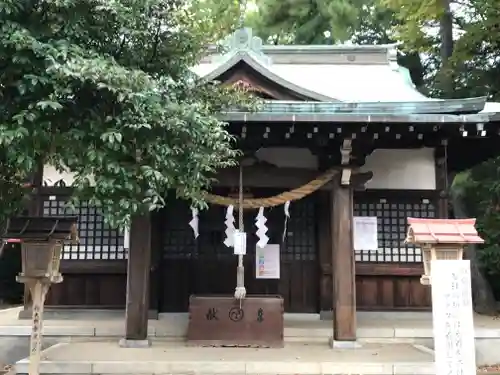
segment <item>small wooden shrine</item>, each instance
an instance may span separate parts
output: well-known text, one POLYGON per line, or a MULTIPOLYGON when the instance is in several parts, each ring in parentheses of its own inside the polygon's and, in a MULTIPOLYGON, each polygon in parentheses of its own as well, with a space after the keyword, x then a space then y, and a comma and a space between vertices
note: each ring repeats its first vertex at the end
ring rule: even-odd
MULTIPOLYGON (((207 200, 210 208, 198 213, 189 204, 168 194, 166 209, 134 220, 128 237, 105 226, 97 208, 84 202, 78 207, 80 244, 64 247, 61 268, 66 280, 51 289, 46 303, 52 306, 127 309, 126 335, 128 339, 146 339, 148 318, 160 313, 188 311, 190 295, 235 295, 238 267, 243 270, 246 295, 281 295, 285 312, 314 313, 333 320, 332 327, 335 341, 356 341, 356 310, 423 310, 430 308, 429 289, 419 283, 425 264, 421 245, 405 244, 407 218, 448 218, 448 176, 498 154, 500 111, 499 104, 486 102, 486 98, 439 100, 425 97, 412 84, 408 70, 397 63, 396 47, 391 45, 357 46, 285 46, 265 45, 247 29, 240 29, 226 40, 226 52, 220 53, 214 46, 192 71, 206 81, 215 80, 227 85, 243 85, 264 99, 265 103, 259 112, 242 112, 235 109, 221 114, 245 155, 240 168, 221 170, 207 200), (236 216, 241 185, 245 210, 241 218, 246 232, 246 255, 242 258, 235 256, 229 233, 239 228, 236 216), (358 238, 362 224, 369 228, 370 236, 358 238)), ((64 214, 64 201, 71 191, 72 175, 58 173, 47 164, 44 174, 44 211, 46 215, 64 214)))

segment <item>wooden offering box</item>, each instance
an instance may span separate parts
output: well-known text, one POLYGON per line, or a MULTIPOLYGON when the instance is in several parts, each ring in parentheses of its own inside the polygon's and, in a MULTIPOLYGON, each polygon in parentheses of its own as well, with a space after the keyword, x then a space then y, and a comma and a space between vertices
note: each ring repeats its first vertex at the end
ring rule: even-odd
POLYGON ((284 320, 283 315, 283 298, 279 296, 248 296, 240 302, 232 296, 191 296, 189 306, 189 321, 187 338, 188 344, 204 346, 244 346, 267 347, 283 347, 284 320))

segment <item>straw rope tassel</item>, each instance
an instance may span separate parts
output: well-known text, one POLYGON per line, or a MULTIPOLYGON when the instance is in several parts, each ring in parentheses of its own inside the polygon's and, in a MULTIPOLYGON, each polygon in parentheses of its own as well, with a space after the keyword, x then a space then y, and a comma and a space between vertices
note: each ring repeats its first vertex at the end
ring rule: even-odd
MULTIPOLYGON (((236 299, 240 299, 240 309, 242 300, 246 295, 246 291, 244 283, 244 274, 243 255, 238 255, 237 278, 237 284, 234 295, 236 299)), ((243 202, 243 168, 240 164, 239 179, 239 211, 238 213, 239 217, 238 228, 241 233, 245 232, 244 231, 243 202)))

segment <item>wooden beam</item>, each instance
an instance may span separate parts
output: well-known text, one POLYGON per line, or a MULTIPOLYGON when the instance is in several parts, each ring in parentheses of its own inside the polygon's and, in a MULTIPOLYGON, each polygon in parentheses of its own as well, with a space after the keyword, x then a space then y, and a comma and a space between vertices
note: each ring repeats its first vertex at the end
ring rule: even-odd
POLYGON ((353 223, 353 188, 341 186, 337 183, 332 190, 332 219, 331 223, 332 227, 332 266, 333 288, 333 345, 344 342, 353 343, 356 341, 356 300, 355 277, 355 266, 352 231, 353 223))
POLYGON ((126 321, 125 338, 120 341, 120 346, 125 347, 147 347, 151 345, 148 339, 148 320, 149 298, 150 275, 151 259, 151 214, 135 216, 132 221, 130 232, 130 248, 128 254, 127 281, 126 304, 126 321))

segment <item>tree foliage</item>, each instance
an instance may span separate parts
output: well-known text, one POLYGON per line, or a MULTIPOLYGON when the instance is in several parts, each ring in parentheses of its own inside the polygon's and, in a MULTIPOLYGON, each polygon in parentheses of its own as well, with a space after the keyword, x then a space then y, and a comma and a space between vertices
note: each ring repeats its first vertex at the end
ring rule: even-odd
POLYGON ((114 227, 128 227, 131 215, 162 208, 166 191, 176 190, 177 195, 203 205, 202 193, 210 184, 212 171, 232 164, 236 153, 232 139, 216 115, 229 106, 253 105, 242 93, 213 84, 204 84, 189 70, 199 59, 206 45, 218 39, 220 30, 231 29, 232 24, 223 26, 210 21, 216 9, 200 12, 201 1, 157 0, 3 0, 0 4, 0 220, 18 212, 22 206, 23 184, 41 161, 76 173, 74 200, 87 200, 100 207, 106 220, 114 227))

